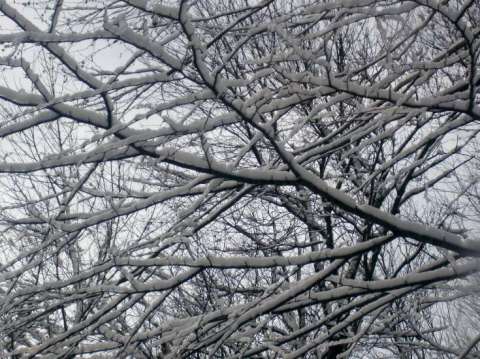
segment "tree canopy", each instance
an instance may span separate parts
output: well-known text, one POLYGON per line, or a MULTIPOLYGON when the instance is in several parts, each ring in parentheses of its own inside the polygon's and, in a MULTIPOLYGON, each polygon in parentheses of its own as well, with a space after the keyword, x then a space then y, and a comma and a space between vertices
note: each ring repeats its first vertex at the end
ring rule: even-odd
POLYGON ((480 358, 479 260, 480 170, 480 3, 476 0, 377 1, 373 0, 56 0, 0 1, 0 358, 480 358))

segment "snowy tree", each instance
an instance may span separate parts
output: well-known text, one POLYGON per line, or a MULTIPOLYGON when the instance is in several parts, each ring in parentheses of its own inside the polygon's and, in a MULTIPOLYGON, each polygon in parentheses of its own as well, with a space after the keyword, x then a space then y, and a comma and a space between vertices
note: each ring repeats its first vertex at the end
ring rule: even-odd
POLYGON ((480 138, 480 3, 475 0, 358 1, 338 0, 55 0, 0 0, 0 246, 0 358, 480 358, 478 291, 479 258, 480 138), (461 318, 473 319, 460 331, 450 326, 461 318))

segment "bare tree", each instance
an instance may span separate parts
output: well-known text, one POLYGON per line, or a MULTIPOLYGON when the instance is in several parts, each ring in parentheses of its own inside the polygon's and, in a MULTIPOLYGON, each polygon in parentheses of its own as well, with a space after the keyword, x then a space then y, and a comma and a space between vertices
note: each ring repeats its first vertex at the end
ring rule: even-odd
POLYGON ((476 1, 217 0, 180 1, 130 0, 0 1, 0 149, 0 232, 0 356, 16 358, 386 358, 471 358, 480 357, 479 333, 473 324, 462 334, 448 326, 459 312, 469 318, 478 317, 470 278, 479 272, 478 185, 480 3, 476 1))

